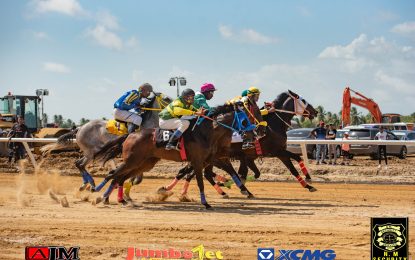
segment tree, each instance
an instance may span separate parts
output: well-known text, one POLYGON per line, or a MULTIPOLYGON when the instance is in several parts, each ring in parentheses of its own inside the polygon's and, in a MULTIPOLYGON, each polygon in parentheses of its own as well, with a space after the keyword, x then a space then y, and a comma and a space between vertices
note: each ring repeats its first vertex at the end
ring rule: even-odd
POLYGON ((89 122, 90 120, 89 119, 81 118, 79 125, 81 126, 89 122))
POLYGON ((54 123, 58 125, 60 127, 62 127, 63 123, 64 125, 64 120, 62 116, 63 115, 54 115, 54 123))
POLYGON ((323 121, 325 117, 326 113, 326 112, 323 107, 324 106, 319 105, 318 107, 317 105, 316 111, 317 109, 318 113, 317 117, 319 121, 323 121))

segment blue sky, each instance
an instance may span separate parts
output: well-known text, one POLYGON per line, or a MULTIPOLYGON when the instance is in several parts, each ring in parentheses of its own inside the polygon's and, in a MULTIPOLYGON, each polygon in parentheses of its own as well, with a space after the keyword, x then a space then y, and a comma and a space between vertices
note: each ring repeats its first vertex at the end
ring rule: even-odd
POLYGON ((110 118, 114 101, 127 90, 138 87, 142 82, 149 82, 159 91, 174 96, 177 91, 166 83, 171 76, 185 76, 188 80, 188 86, 197 90, 203 82, 213 82, 219 90, 212 101, 212 105, 220 104, 252 85, 259 87, 262 91, 261 102, 272 100, 281 92, 290 89, 300 94, 314 105, 323 105, 328 111, 340 111, 342 90, 347 85, 373 99, 379 104, 382 111, 409 114, 415 111, 415 1, 208 1, 101 1, 53 0, 13 1, 0 1, 0 83, 1 95, 11 91, 16 94, 34 94, 36 88, 49 88, 50 96, 45 98, 45 112, 50 115, 59 114, 77 121, 83 117, 91 119, 105 117, 110 118))

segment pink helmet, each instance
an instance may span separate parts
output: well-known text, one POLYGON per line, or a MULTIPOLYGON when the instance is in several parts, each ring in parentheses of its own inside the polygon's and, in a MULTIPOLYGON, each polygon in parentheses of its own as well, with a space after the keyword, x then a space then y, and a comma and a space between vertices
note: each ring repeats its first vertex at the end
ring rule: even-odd
POLYGON ((216 90, 213 84, 211 83, 205 83, 201 86, 201 90, 202 94, 204 92, 212 91, 216 91, 216 90))

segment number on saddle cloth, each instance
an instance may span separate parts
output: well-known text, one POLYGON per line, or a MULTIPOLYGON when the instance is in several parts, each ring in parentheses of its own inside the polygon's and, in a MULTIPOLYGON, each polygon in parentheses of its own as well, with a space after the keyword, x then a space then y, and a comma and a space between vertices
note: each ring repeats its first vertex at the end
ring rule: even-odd
POLYGON ((155 139, 156 147, 158 148, 165 147, 168 142, 170 138, 173 134, 175 130, 162 129, 158 128, 156 129, 155 130, 155 139))
POLYGON ((128 133, 128 130, 127 123, 125 122, 113 119, 110 120, 109 119, 106 125, 106 128, 109 133, 116 135, 123 135, 128 133))

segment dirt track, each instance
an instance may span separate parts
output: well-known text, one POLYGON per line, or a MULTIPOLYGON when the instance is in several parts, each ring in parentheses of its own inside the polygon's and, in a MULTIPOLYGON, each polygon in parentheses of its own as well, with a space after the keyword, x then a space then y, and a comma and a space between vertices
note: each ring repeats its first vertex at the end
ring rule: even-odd
MULTIPOLYGON (((165 249, 174 248, 181 251, 189 250, 203 243, 206 250, 221 251, 225 259, 256 259, 257 247, 273 247, 277 249, 334 249, 338 259, 368 259, 370 254, 370 216, 406 216, 410 217, 409 242, 412 259, 415 254, 415 228, 414 224, 415 210, 415 190, 413 185, 322 184, 316 183, 319 192, 311 193, 300 187, 298 183, 250 182, 248 186, 258 199, 252 200, 245 199, 234 187, 229 192, 231 199, 225 200, 218 197, 213 189, 206 185, 208 200, 216 210, 211 212, 201 211, 198 203, 180 203, 174 194, 167 202, 157 203, 149 203, 145 198, 154 196, 154 191, 163 184, 167 183, 167 179, 147 179, 138 187, 133 188, 132 197, 142 204, 142 207, 127 208, 117 205, 113 196, 110 205, 92 206, 90 202, 82 201, 88 195, 90 201, 97 195, 81 194, 75 192, 81 181, 80 177, 63 176, 50 174, 46 176, 29 174, 20 175, 12 174, 0 174, 0 245, 2 249, 0 259, 23 259, 25 245, 47 245, 80 246, 80 259, 125 259, 128 246, 145 249, 165 249), (65 208, 53 201, 47 193, 49 187, 58 193, 59 198, 66 196, 70 207, 65 208)), ((196 187, 191 186, 191 196, 197 200, 196 187)))

